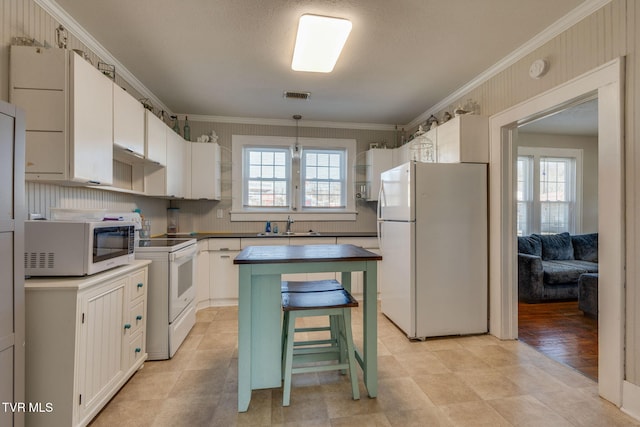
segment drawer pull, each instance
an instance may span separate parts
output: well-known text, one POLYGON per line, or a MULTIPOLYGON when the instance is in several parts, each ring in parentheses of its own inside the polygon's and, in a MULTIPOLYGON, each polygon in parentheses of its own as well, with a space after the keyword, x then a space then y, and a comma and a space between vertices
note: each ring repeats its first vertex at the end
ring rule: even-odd
POLYGON ((131 328, 131 324, 127 323, 124 325, 124 329, 129 329, 131 328))
POLYGON ((143 287, 143 283, 138 283, 137 286, 138 288, 142 288, 143 287))
POLYGON ((135 349, 135 353, 139 353, 141 352, 141 348, 140 347, 136 347, 135 349))
POLYGON ((137 321, 142 320, 142 315, 137 315, 136 318, 137 321))

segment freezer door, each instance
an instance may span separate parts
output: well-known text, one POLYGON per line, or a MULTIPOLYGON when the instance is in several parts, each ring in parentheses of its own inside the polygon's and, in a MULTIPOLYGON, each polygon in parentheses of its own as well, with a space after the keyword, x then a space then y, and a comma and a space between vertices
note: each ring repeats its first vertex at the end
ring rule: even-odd
POLYGON ((380 247, 383 258, 380 271, 380 287, 381 311, 411 338, 415 336, 416 331, 415 322, 415 264, 414 249, 415 223, 407 222, 393 222, 383 221, 379 223, 380 247))
POLYGON ((409 162, 384 172, 381 175, 381 184, 378 202, 378 216, 380 220, 391 221, 415 221, 415 193, 414 189, 415 177, 415 167, 413 162, 409 162))

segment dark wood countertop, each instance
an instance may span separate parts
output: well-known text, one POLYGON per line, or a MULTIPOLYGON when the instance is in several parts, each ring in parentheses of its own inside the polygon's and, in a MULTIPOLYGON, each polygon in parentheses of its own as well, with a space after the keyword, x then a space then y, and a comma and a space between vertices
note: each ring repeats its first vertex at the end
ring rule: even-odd
POLYGON ((334 262, 357 261, 373 261, 382 260, 382 256, 369 251, 360 247, 348 244, 338 244, 336 245, 290 245, 268 246, 250 246, 245 248, 234 260, 234 264, 270 264, 286 262, 291 263, 314 262, 334 262))
POLYGON ((309 237, 351 237, 355 238, 362 237, 377 237, 376 232, 319 232, 319 234, 315 234, 305 235, 301 234, 295 235, 275 234, 268 236, 259 236, 258 233, 223 232, 214 232, 208 233, 205 232, 201 233, 183 233, 175 235, 168 235, 156 236, 162 238, 172 237, 187 238, 194 238, 198 240, 213 238, 251 238, 258 237, 266 239, 288 238, 309 237))

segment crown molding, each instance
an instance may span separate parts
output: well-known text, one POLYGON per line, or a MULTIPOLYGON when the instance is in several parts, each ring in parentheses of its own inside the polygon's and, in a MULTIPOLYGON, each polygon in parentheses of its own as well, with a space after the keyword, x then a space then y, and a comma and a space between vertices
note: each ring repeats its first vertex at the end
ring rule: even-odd
MULTIPOLYGON (((261 118, 239 117, 217 116, 205 115, 185 114, 183 113, 178 116, 187 115, 191 121, 222 123, 247 124, 258 125, 287 126, 291 126, 296 122, 292 119, 275 119, 261 118)), ((343 122, 299 120, 300 126, 326 128, 344 129, 367 130, 390 131, 396 130, 396 126, 389 124, 361 123, 343 122)))
POLYGON ((613 0, 586 0, 585 2, 551 25, 498 62, 452 93, 406 125, 405 128, 411 128, 424 122, 433 114, 437 113, 451 104, 463 96, 525 57, 571 27, 612 1, 613 0))
POLYGON ((62 25, 82 43, 104 61, 115 66, 118 74, 138 92, 144 97, 148 98, 152 102, 156 108, 170 112, 171 110, 158 98, 121 63, 69 14, 59 5, 53 0, 34 0, 42 9, 50 15, 62 25))

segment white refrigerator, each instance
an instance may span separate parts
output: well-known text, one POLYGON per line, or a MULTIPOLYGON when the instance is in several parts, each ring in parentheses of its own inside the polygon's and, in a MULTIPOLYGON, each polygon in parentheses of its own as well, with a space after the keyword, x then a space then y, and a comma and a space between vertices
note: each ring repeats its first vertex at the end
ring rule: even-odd
POLYGON ((427 163, 409 162, 382 173, 378 207, 378 235, 383 258, 379 278, 382 312, 411 338, 422 339, 429 337, 486 333, 488 329, 488 259, 487 166, 483 164, 459 163, 427 163))

